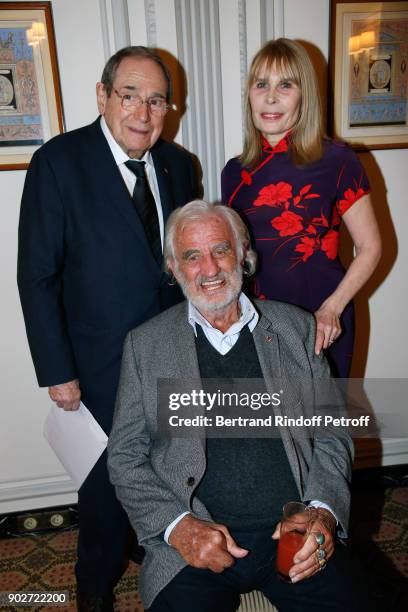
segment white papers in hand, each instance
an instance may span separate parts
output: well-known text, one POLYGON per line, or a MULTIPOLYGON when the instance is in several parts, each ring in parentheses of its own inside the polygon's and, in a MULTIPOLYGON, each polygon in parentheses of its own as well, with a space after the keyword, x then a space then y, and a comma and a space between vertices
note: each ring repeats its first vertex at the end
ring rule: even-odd
POLYGON ((108 439, 105 433, 89 411, 81 401, 78 411, 65 411, 53 404, 44 424, 44 435, 78 490, 102 453, 106 449, 108 439))

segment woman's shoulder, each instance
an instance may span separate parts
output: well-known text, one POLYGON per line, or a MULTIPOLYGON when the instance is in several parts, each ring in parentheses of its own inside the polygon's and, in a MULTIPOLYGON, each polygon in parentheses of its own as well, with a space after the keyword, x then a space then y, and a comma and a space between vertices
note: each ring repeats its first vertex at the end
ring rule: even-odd
POLYGON ((240 161, 239 156, 237 156, 228 160, 224 167, 222 171, 223 175, 224 173, 233 172, 241 172, 243 168, 240 161))
POLYGON ((241 175, 243 168, 240 162, 238 157, 234 157, 227 162, 221 174, 221 181, 223 194, 223 198, 229 196, 231 191, 241 180, 241 175))
POLYGON ((350 145, 342 140, 336 139, 325 138, 323 142, 324 157, 329 158, 340 160, 346 160, 355 157, 356 155, 350 145))

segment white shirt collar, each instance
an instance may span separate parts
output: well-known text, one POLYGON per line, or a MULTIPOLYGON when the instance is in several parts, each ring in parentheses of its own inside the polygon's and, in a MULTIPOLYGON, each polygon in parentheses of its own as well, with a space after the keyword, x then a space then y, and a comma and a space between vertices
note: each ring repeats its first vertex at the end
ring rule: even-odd
POLYGON ((242 291, 239 298, 239 302, 241 307, 241 317, 224 333, 216 329, 207 321, 190 301, 188 303, 188 321, 194 331, 195 335, 197 335, 196 324, 198 324, 202 327, 204 331, 208 330, 210 332, 219 336, 220 340, 239 334, 242 329, 247 325, 252 333, 260 317, 252 303, 242 291))
MULTIPOLYGON (((131 158, 127 155, 116 141, 111 132, 103 116, 101 116, 100 123, 101 129, 107 140, 113 156, 117 165, 119 166, 123 164, 131 158)), ((150 166, 153 166, 153 162, 151 157, 151 153, 148 149, 143 156, 139 161, 143 161, 150 166)))

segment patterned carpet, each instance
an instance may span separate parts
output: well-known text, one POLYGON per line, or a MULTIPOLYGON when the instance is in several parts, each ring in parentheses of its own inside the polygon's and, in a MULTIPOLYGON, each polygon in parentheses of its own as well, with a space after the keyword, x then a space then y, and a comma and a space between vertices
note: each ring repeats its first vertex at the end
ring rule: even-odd
POLYGON ((393 488, 383 488, 366 483, 359 488, 358 483, 354 483, 352 498, 352 508, 350 524, 350 544, 353 555, 359 559, 366 570, 370 585, 370 589, 377 603, 376 612, 408 612, 408 486, 393 488))
MULTIPOLYGON (((363 562, 372 580, 372 589, 378 601, 378 610, 404 612, 408 611, 408 486, 378 490, 378 487, 359 487, 353 496, 351 539, 354 552, 363 562)), ((76 553, 77 530, 49 533, 42 535, 0 539, 0 591, 37 590, 42 591, 69 590, 69 606, 25 607, 20 609, 36 611, 47 610, 56 610, 62 612, 72 612, 76 611, 75 596, 74 565, 76 553)), ((137 590, 138 566, 131 561, 129 567, 116 589, 116 602, 115 607, 118 612, 143 612, 137 590)), ((16 606, 1 608, 8 612, 16 612, 16 606)))
MULTIPOLYGON (((76 584, 75 586, 74 568, 76 557, 77 530, 51 533, 35 536, 27 536, 0 540, 0 591, 24 591, 28 590, 45 591, 69 591, 69 606, 49 606, 37 607, 29 606, 19 609, 26 611, 37 612, 41 610, 65 612, 76 612, 75 596, 76 584)), ((131 561, 127 570, 116 589, 116 609, 121 612, 144 612, 138 595, 136 591, 139 567, 131 561)), ((0 608, 6 612, 16 612, 16 606, 0 608)))

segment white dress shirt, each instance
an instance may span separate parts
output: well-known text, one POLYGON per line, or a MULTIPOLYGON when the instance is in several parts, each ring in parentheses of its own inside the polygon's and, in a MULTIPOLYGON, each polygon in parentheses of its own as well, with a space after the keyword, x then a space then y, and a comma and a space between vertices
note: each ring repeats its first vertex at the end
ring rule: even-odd
POLYGON ((130 159, 114 138, 103 116, 100 121, 101 128, 103 133, 106 138, 116 163, 125 183, 130 195, 132 196, 136 181, 136 176, 125 164, 126 161, 144 161, 147 179, 155 201, 157 210, 162 248, 163 250, 164 228, 164 224, 163 213, 155 168, 150 151, 148 149, 140 160, 130 159))
POLYGON ((193 328, 195 334, 197 337, 196 324, 200 325, 207 339, 213 347, 222 355, 227 354, 236 343, 243 328, 247 325, 252 333, 259 319, 259 316, 253 305, 244 293, 240 293, 239 302, 241 310, 240 318, 224 333, 219 330, 214 328, 200 313, 191 302, 188 302, 188 322, 193 328))

